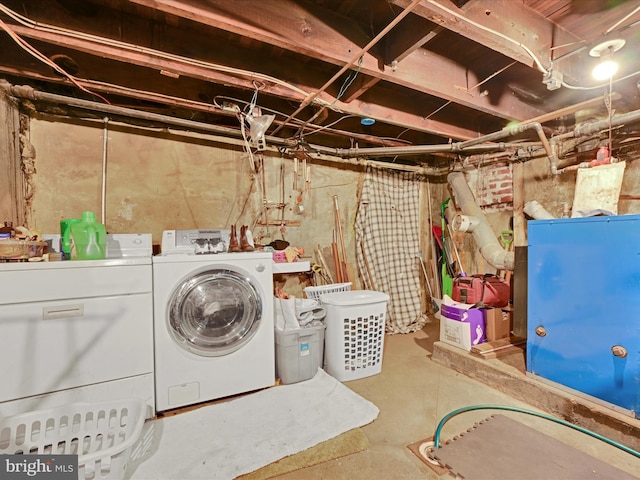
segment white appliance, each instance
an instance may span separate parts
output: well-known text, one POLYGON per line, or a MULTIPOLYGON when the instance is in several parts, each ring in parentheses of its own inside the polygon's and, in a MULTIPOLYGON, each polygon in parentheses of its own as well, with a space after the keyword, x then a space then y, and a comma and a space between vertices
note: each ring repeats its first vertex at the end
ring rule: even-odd
POLYGON ((164 253, 153 258, 156 411, 162 411, 260 389, 275 385, 275 350, 274 343, 272 254, 259 252, 203 254, 164 253))
POLYGON ((140 398, 149 405, 147 417, 154 415, 153 352, 153 304, 151 255, 135 257, 79 261, 0 263, 0 336, 2 343, 0 350, 1 379, 0 384, 0 416, 9 416, 78 401, 102 401, 111 399, 140 398))

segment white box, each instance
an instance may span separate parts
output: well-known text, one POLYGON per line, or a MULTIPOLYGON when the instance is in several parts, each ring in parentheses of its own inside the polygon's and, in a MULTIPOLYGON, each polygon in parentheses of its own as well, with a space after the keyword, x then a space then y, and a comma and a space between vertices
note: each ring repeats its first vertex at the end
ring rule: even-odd
POLYGON ((475 308, 471 305, 454 302, 445 295, 441 305, 440 330, 440 341, 450 344, 468 351, 474 346, 486 341, 484 319, 484 315, 482 310, 475 308))

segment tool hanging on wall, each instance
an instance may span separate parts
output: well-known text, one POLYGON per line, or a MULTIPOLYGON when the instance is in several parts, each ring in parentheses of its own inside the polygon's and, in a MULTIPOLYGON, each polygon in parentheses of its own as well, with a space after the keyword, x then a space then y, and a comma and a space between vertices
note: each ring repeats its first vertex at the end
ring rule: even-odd
POLYGON ((429 180, 427 180, 427 196, 429 220, 429 236, 430 258, 431 256, 430 264, 434 281, 434 292, 437 298, 442 298, 440 284, 438 281, 439 274, 438 276, 436 260, 437 258, 436 251, 436 247, 433 232, 433 217, 432 212, 431 189, 429 180))
POLYGON ((439 309, 438 303, 434 300, 434 295, 424 262, 422 256, 421 251, 417 256, 419 259, 422 269, 426 284, 428 288, 429 294, 431 298, 432 307, 434 313, 437 313, 439 309))
POLYGON ((342 282, 348 282, 349 280, 347 271, 346 260, 346 252, 343 233, 341 223, 339 207, 338 200, 338 196, 335 194, 333 198, 334 202, 334 214, 336 226, 338 237, 340 244, 340 252, 342 256, 340 260, 339 268, 341 269, 342 282))
POLYGON ((441 204, 441 221, 442 249, 443 253, 441 270, 442 274, 442 291, 443 295, 451 296, 452 292, 453 282, 452 278, 455 274, 455 271, 453 274, 452 258, 450 258, 451 252, 447 245, 447 238, 448 238, 446 226, 445 211, 451 198, 449 198, 441 204))
POLYGON ((336 233, 334 229, 333 234, 333 240, 331 245, 333 261, 337 279, 338 283, 344 282, 339 254, 338 246, 336 240, 336 233))
POLYGON ((316 256, 320 263, 322 267, 322 268, 327 276, 329 281, 329 283, 335 283, 334 277, 331 274, 331 272, 326 262, 323 254, 320 245, 317 245, 315 250, 316 256))
MULTIPOLYGON (((462 264, 458 249, 455 242, 454 233, 447 217, 444 217, 447 228, 448 238, 449 242, 447 244, 453 252, 455 254, 455 258, 457 262, 457 270, 459 270, 459 274, 465 276, 466 274, 462 264)), ((452 277, 456 275, 457 271, 454 269, 452 277)))
MULTIPOLYGON (((513 247, 514 233, 512 230, 505 230, 500 233, 500 241, 504 249, 508 251, 513 251, 513 247)), ((510 282, 512 274, 511 270, 502 270, 499 274, 500 277, 510 282)))

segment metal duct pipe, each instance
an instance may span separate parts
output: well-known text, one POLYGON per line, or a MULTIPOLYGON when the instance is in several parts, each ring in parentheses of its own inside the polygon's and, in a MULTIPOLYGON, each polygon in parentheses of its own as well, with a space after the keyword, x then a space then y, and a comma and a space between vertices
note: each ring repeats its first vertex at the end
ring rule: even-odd
POLYGON ((382 156, 439 153, 459 153, 465 150, 470 150, 475 152, 504 150, 509 144, 503 143, 488 145, 480 145, 480 144, 493 141, 518 134, 530 129, 535 130, 538 135, 546 153, 549 157, 553 156, 553 151, 549 142, 545 135, 540 122, 531 122, 508 127, 493 133, 462 142, 442 145, 421 145, 402 147, 386 147, 366 148, 336 149, 335 154, 342 157, 372 156, 382 156))
POLYGON ((536 131, 548 156, 552 156, 553 154, 549 143, 539 122, 530 122, 530 123, 514 125, 510 127, 506 127, 500 131, 456 144, 460 151, 471 146, 486 142, 490 142, 510 136, 514 136, 527 130, 532 129, 536 131))
MULTIPOLYGON (((243 145, 241 133, 239 129, 224 127, 153 113, 65 96, 38 91, 28 86, 16 86, 9 84, 6 80, 0 79, 0 90, 14 97, 75 107, 90 111, 103 113, 115 116, 138 119, 169 126, 174 126, 189 131, 222 136, 226 138, 228 142, 239 146, 243 145), (234 143, 235 137, 239 140, 234 143)), ((397 163, 389 163, 357 158, 340 158, 335 154, 337 149, 313 144, 309 144, 311 158, 329 162, 356 165, 369 165, 392 170, 411 171, 419 174, 441 176, 448 172, 448 167, 442 168, 404 165, 397 163)), ((272 145, 288 147, 293 146, 292 142, 278 137, 266 136, 267 143, 272 145)))
POLYGON ((587 123, 576 127, 573 132, 572 136, 577 137, 585 136, 593 134, 605 129, 609 129, 610 126, 613 127, 640 120, 640 110, 636 110, 628 113, 611 117, 611 122, 607 119, 592 123, 587 123))
MULTIPOLYGON (((620 115, 614 116, 610 119, 606 119, 591 123, 587 123, 577 126, 573 131, 553 137, 552 142, 552 148, 554 152, 557 150, 557 144, 569 138, 577 138, 595 134, 601 131, 628 123, 632 123, 640 120, 640 109, 620 115)), ((551 167, 551 174, 556 175, 561 173, 567 169, 557 170, 557 154, 555 152, 553 157, 550 157, 551 167)))
POLYGON ((507 251, 502 247, 487 220, 483 212, 477 204, 462 172, 453 172, 448 175, 447 179, 453 190, 459 205, 463 213, 470 217, 475 217, 478 223, 472 230, 472 234, 481 254, 489 264, 499 270, 514 270, 515 256, 514 252, 507 251))
MULTIPOLYGON (((392 147, 353 148, 345 149, 339 148, 331 149, 333 154, 344 158, 361 157, 380 157, 384 156, 432 154, 437 153, 459 153, 458 144, 442 144, 438 145, 419 145, 392 147)), ((486 145, 478 145, 469 149, 475 152, 491 152, 509 147, 505 142, 500 144, 486 145)))
MULTIPOLYGON (((0 83, 0 88, 9 94, 16 97, 36 101, 42 101, 75 107, 91 111, 96 111, 112 115, 121 116, 181 127, 189 130, 216 134, 235 137, 241 137, 241 132, 232 128, 216 126, 169 116, 141 111, 124 107, 121 107, 39 91, 27 86, 14 86, 3 80, 0 83)), ((271 143, 286 144, 282 139, 277 139, 281 141, 271 143)))

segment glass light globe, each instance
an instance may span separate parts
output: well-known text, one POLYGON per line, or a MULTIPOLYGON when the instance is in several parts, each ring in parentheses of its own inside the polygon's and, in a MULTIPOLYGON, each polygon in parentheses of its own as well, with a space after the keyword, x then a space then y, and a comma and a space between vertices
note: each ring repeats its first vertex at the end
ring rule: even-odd
POLYGON ((616 61, 610 60, 604 60, 597 65, 592 71, 592 75, 595 80, 601 81, 610 79, 618 70, 618 65, 616 61))

